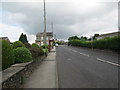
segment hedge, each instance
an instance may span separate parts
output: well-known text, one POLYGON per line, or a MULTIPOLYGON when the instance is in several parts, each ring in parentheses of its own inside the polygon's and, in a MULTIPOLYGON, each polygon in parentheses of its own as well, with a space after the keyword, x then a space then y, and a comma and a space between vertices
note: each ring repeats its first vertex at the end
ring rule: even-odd
POLYGON ((15 49, 14 48, 15 61, 15 63, 21 63, 28 62, 32 60, 32 54, 31 53, 27 48, 23 47, 19 47, 15 49))
POLYGON ((44 55, 43 49, 41 48, 32 47, 31 46, 30 51, 32 54, 33 59, 34 59, 42 55, 44 55))
POLYGON ((31 46, 36 48, 40 48, 38 47, 40 46, 35 43, 32 43, 32 45, 31 46))
POLYGON ((48 52, 48 45, 46 44, 41 46, 42 47, 45 54, 49 53, 48 52))
POLYGON ((106 38, 102 39, 93 41, 89 41, 79 40, 70 40, 70 42, 69 42, 72 46, 76 46, 89 47, 93 46, 93 48, 106 49, 119 50, 120 50, 120 36, 114 36, 116 37, 106 38), (92 42, 92 46, 91 44, 92 42))
POLYGON ((15 49, 19 47, 25 47, 25 46, 21 41, 17 41, 12 44, 13 49, 15 49))
POLYGON ((13 49, 11 47, 9 42, 5 40, 2 40, 2 70, 6 69, 12 65, 13 63, 14 65, 14 56, 13 49))

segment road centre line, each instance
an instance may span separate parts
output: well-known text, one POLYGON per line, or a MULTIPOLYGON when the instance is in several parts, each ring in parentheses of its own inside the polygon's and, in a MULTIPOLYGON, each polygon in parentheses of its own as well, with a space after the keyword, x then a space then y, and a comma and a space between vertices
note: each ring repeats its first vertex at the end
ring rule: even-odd
POLYGON ((103 60, 99 58, 95 58, 99 61, 101 61, 112 65, 119 66, 120 66, 120 65, 109 61, 103 60))
POLYGON ((89 56, 88 54, 80 53, 82 55, 90 57, 89 56))
POLYGON ((78 52, 76 50, 72 50, 74 52, 78 52))
POLYGON ((69 58, 67 60, 71 61, 73 59, 69 58))
MULTIPOLYGON (((82 55, 89 57, 89 55, 84 53, 79 53, 82 55)), ((72 50, 74 52, 78 52, 76 50, 72 50)))

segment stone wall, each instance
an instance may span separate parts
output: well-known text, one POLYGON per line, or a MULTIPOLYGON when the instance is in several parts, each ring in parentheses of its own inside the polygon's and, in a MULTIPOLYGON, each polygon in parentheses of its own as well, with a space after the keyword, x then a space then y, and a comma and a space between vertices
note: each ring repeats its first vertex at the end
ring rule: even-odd
POLYGON ((2 72, 2 88, 19 88, 30 75, 37 67, 39 64, 40 66, 40 64, 45 58, 45 56, 40 56, 42 57, 39 57, 36 59, 30 62, 24 63, 15 64, 11 66, 11 67, 7 69, 2 72))

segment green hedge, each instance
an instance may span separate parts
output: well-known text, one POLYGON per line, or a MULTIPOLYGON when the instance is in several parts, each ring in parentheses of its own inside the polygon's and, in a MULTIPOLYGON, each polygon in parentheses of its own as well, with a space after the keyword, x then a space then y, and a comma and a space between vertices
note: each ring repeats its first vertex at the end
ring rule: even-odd
POLYGON ((13 64, 14 64, 14 54, 9 42, 5 40, 2 40, 2 70, 7 69, 9 67, 13 64))
POLYGON ((40 46, 35 43, 32 43, 32 45, 31 46, 36 48, 40 48, 38 47, 40 46))
POLYGON ((25 47, 25 46, 21 41, 17 41, 12 44, 13 49, 15 49, 19 47, 25 47))
POLYGON ((28 62, 32 60, 32 54, 31 53, 27 48, 23 47, 19 47, 15 49, 14 48, 15 61, 15 63, 21 63, 28 62))
POLYGON ((48 45, 46 44, 47 45, 42 45, 41 48, 43 48, 44 53, 48 53, 48 45))
POLYGON ((102 39, 93 41, 94 42, 88 41, 86 41, 82 40, 84 41, 80 40, 71 40, 69 43, 73 46, 78 46, 87 47, 91 47, 91 42, 93 46, 93 48, 106 49, 119 50, 120 50, 120 36, 114 36, 116 37, 106 38, 102 39))
POLYGON ((31 46, 30 51, 32 54, 33 59, 34 59, 42 55, 44 55, 43 49, 41 48, 32 47, 31 46))
POLYGON ((114 36, 116 37, 106 38, 94 41, 93 42, 93 46, 94 48, 107 49, 111 49, 116 50, 120 49, 120 44, 119 46, 120 40, 120 36, 114 36))

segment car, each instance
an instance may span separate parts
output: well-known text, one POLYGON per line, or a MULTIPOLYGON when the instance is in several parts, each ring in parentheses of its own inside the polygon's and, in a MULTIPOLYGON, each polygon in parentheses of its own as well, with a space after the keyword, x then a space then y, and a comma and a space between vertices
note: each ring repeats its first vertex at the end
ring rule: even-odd
POLYGON ((55 46, 58 47, 58 44, 56 42, 55 46))

